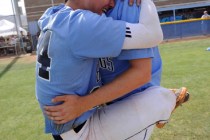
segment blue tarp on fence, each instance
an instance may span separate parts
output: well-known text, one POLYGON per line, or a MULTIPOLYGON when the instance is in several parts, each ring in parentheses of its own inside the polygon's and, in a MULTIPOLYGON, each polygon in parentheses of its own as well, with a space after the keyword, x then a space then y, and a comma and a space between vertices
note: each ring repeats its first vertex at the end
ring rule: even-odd
POLYGON ((210 35, 210 20, 191 20, 193 21, 189 21, 185 22, 186 21, 180 22, 172 22, 167 24, 163 24, 161 25, 163 30, 164 38, 165 39, 171 39, 180 38, 196 36, 206 35, 210 35))

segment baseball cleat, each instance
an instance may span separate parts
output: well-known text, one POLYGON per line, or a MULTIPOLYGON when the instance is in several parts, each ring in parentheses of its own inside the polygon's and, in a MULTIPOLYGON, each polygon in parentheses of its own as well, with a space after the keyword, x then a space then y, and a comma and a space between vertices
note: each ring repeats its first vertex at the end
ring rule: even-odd
MULTIPOLYGON (((188 101, 190 96, 189 92, 188 92, 186 87, 182 87, 179 89, 170 89, 172 92, 173 90, 173 92, 176 96, 176 103, 175 107, 172 112, 173 113, 175 109, 179 106, 180 106, 184 103, 188 101)), ((156 126, 159 128, 163 128, 164 126, 167 122, 162 122, 164 123, 158 122, 157 121, 156 126)))
POLYGON ((184 103, 188 101, 190 96, 189 92, 188 92, 186 87, 183 87, 179 89, 171 89, 171 91, 173 91, 177 98, 176 99, 176 105, 173 111, 179 106, 180 106, 184 103))

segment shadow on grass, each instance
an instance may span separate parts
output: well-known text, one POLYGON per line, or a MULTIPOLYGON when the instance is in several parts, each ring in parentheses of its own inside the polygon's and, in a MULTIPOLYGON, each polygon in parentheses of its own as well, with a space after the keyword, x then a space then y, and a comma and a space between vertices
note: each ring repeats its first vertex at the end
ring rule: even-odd
POLYGON ((9 71, 12 67, 17 61, 19 58, 20 57, 15 57, 3 70, 0 74, 0 78, 9 71))

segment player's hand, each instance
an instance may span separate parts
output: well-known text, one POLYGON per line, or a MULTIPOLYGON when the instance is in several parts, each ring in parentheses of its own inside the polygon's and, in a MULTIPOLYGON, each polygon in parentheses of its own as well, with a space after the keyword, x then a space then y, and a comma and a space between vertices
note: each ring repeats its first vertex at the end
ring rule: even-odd
MULTIPOLYGON (((139 6, 140 6, 141 2, 141 0, 136 0, 136 5, 139 6)), ((129 0, 129 4, 131 7, 134 3, 134 0, 129 0)))
POLYGON ((74 119, 78 117, 87 110, 82 104, 80 101, 80 100, 82 97, 75 95, 65 95, 63 96, 58 96, 52 100, 54 103, 59 102, 63 102, 62 104, 55 106, 46 106, 44 107, 45 111, 45 113, 49 118, 49 119, 53 120, 56 124, 63 124, 74 119))

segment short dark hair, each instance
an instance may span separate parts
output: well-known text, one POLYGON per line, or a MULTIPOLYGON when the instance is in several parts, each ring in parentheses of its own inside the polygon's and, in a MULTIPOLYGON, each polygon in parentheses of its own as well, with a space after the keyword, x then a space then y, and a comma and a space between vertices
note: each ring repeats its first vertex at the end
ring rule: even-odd
POLYGON ((65 4, 67 1, 69 0, 65 0, 65 4))

